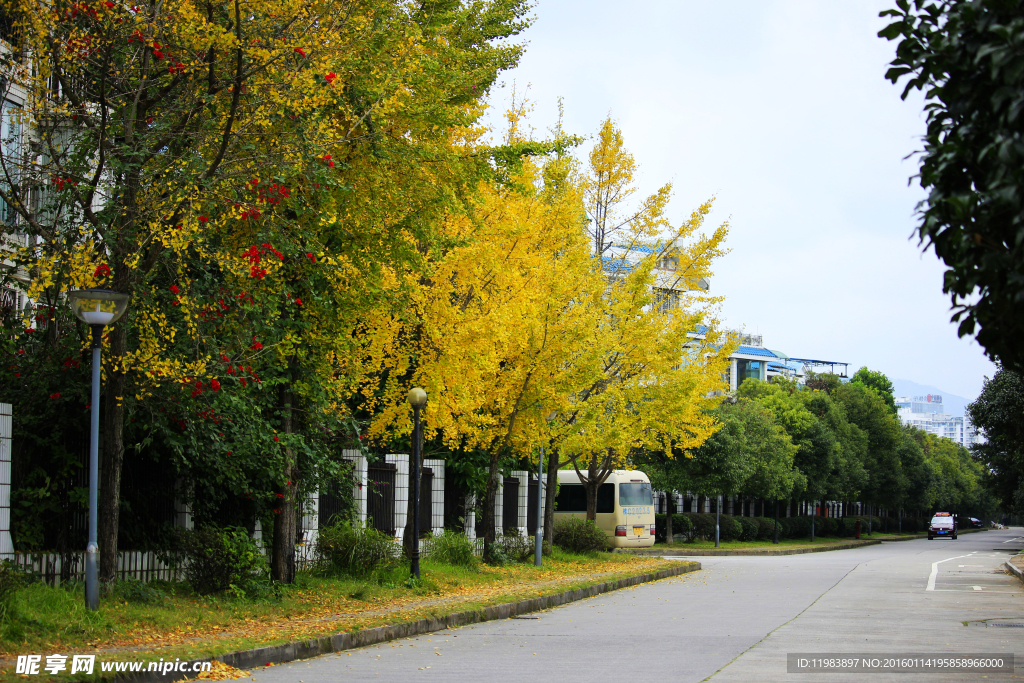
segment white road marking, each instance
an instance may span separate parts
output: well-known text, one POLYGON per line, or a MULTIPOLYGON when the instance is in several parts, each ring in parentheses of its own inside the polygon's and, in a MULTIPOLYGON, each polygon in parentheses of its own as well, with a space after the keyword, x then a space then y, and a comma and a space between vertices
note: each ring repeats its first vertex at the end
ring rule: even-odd
POLYGON ((985 565, 975 565, 971 564, 973 565, 959 565, 957 566, 961 568, 968 567, 982 567, 985 565))
POLYGON ((972 586, 973 590, 977 591, 981 591, 983 590, 981 586, 975 586, 972 586))
POLYGON ((1002 542, 1005 544, 1023 539, 1024 539, 1024 537, 1016 537, 1002 542))
POLYGON ((967 555, 953 557, 933 563, 930 575, 927 584, 926 591, 936 591, 935 586, 938 570, 938 565, 945 562, 973 555, 975 553, 971 553, 967 555))

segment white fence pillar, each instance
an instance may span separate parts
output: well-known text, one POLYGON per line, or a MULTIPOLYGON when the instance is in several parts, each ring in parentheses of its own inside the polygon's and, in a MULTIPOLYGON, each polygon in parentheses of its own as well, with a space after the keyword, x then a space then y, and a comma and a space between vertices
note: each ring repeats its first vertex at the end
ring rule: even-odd
POLYGON ((13 413, 12 404, 0 403, 0 558, 12 558, 14 552, 12 540, 10 534, 11 519, 10 500, 11 493, 13 413))
POLYGON ((431 468, 433 475, 433 479, 431 503, 431 520, 421 520, 421 525, 428 522, 432 535, 442 535, 444 531, 445 478, 445 461, 441 459, 423 459, 423 466, 431 468))
POLYGON ((353 468, 352 472, 353 488, 352 493, 355 506, 356 519, 359 526, 365 526, 367 519, 368 467, 366 458, 356 449, 346 449, 342 451, 342 459, 351 463, 353 468))
POLYGON ((396 465, 395 504, 395 539, 402 543, 407 519, 407 510, 409 495, 409 456, 405 454, 387 454, 385 461, 396 465))
POLYGON ((471 493, 466 495, 465 502, 465 511, 464 526, 466 535, 471 541, 476 539, 476 495, 471 493))
POLYGON ((519 479, 518 495, 517 518, 517 526, 520 536, 527 537, 527 520, 528 498, 528 492, 530 477, 530 473, 526 471, 519 470, 511 472, 511 476, 519 479))

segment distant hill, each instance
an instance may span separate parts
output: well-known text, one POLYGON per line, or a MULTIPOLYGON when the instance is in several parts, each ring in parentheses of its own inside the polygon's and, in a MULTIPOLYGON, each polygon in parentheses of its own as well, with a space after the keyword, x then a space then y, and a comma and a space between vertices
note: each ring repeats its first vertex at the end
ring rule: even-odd
POLYGON ((908 380, 898 379, 893 379, 894 391, 894 396, 898 398, 908 396, 923 396, 928 394, 941 395, 945 413, 954 416, 964 416, 966 407, 974 399, 969 399, 946 392, 939 388, 929 385, 922 385, 908 380))

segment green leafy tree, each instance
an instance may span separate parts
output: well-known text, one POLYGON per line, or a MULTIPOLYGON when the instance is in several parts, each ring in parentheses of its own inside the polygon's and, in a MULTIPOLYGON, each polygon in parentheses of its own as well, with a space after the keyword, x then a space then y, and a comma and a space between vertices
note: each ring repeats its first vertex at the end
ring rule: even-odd
POLYGON ((1018 514, 1024 514, 1024 377, 1018 372, 1000 367, 992 379, 986 379, 982 392, 977 399, 968 406, 968 413, 972 422, 985 438, 984 442, 976 443, 972 448, 973 453, 988 474, 989 483, 1006 510, 1018 514))
POLYGON ((943 288, 951 298, 960 336, 975 335, 990 357, 1002 360, 1008 369, 1024 370, 1024 346, 1018 342, 1024 334, 1024 50, 1024 10, 1019 2, 1007 0, 896 0, 897 8, 884 11, 880 15, 894 19, 878 36, 899 41, 895 58, 885 76, 894 83, 905 79, 904 99, 914 90, 924 91, 927 125, 918 179, 928 195, 919 208, 921 222, 916 233, 947 266, 943 288))
POLYGON ((871 370, 866 367, 862 367, 852 376, 851 381, 862 385, 872 390, 879 395, 894 414, 897 412, 893 393, 894 389, 893 385, 887 376, 880 372, 871 370))

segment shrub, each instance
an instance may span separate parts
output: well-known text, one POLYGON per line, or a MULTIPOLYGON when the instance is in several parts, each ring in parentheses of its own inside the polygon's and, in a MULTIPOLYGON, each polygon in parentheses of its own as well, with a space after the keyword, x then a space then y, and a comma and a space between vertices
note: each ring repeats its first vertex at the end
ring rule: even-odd
MULTIPOLYGON (((759 518, 754 518, 759 526, 757 538, 759 540, 772 540, 774 537, 774 520, 761 517, 759 518)), ((781 536, 781 526, 780 528, 780 538, 781 536)))
POLYGON ((342 522, 320 529, 317 537, 316 554, 318 568, 320 572, 330 575, 344 574, 357 577, 364 577, 379 571, 386 571, 396 566, 400 561, 401 549, 397 542, 390 536, 372 528, 362 528, 346 522, 342 522))
POLYGON ((501 548, 501 553, 508 562, 524 562, 533 558, 535 551, 535 537, 521 535, 518 529, 509 529, 497 541, 497 545, 501 548))
MULTIPOLYGON (((794 538, 807 538, 810 536, 811 522, 810 517, 801 515, 796 517, 788 518, 786 520, 789 534, 794 538)), ((820 526, 816 530, 816 534, 820 534, 820 526)), ((781 529, 780 534, 781 537, 781 529)))
POLYGON ((187 581, 198 594, 207 594, 230 591, 239 597, 258 597, 278 593, 280 587, 270 580, 266 558, 244 528, 238 527, 220 529, 215 527, 203 527, 198 529, 178 532, 176 543, 185 560, 184 572, 187 581))
POLYGON ((743 529, 742 525, 737 518, 730 515, 720 515, 719 525, 720 541, 736 541, 741 539, 743 529))
POLYGON ((575 517, 568 517, 556 521, 553 529, 554 543, 564 550, 575 553, 584 553, 607 549, 609 545, 607 535, 603 530, 599 529, 593 521, 575 517))
POLYGON ((828 517, 819 517, 815 517, 815 531, 816 535, 825 536, 835 536, 838 528, 838 526, 836 518, 828 517))
POLYGON ((432 538, 430 542, 429 558, 434 561, 454 566, 471 567, 476 566, 478 560, 475 555, 475 548, 473 542, 463 533, 445 530, 443 534, 432 538))
MULTIPOLYGON (((674 541, 682 540, 690 542, 694 540, 694 528, 690 519, 682 513, 673 513, 673 529, 674 541)), ((666 514, 655 514, 656 534, 656 540, 660 542, 665 542, 666 538, 666 514)))
POLYGON ((694 528, 694 536, 703 540, 714 540, 715 520, 714 515, 707 513, 685 513, 686 517, 690 520, 694 528))
POLYGON ((756 519, 747 517, 737 518, 742 527, 742 530, 740 540, 747 541, 753 541, 757 540, 759 531, 759 525, 756 519))
POLYGON ((23 576, 11 560, 3 560, 0 564, 0 624, 7 622, 15 617, 14 600, 18 590, 24 585, 23 576))

